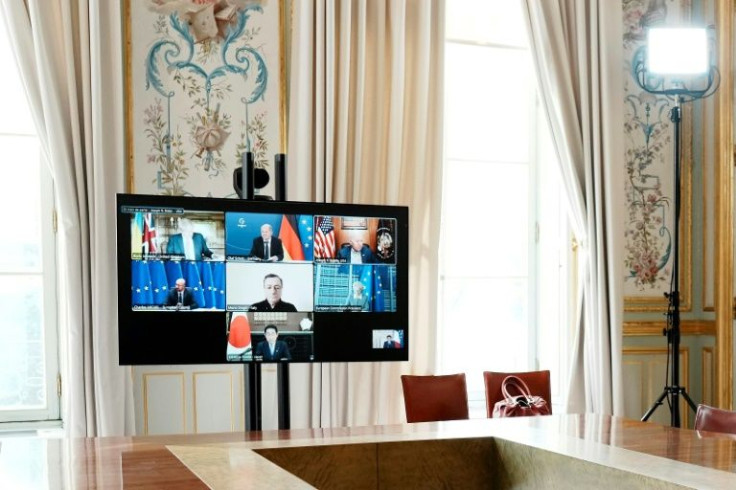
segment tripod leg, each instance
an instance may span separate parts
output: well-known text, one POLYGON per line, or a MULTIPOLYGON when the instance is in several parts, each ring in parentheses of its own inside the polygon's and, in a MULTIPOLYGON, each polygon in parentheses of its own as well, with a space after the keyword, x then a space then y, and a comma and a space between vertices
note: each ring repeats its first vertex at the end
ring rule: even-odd
POLYGON ((644 415, 640 421, 646 422, 659 406, 661 406, 663 401, 666 397, 669 391, 665 387, 665 389, 654 403, 644 415))
POLYGON ((686 388, 681 388, 681 393, 690 407, 694 412, 697 412, 697 407, 687 393, 685 389, 686 388))

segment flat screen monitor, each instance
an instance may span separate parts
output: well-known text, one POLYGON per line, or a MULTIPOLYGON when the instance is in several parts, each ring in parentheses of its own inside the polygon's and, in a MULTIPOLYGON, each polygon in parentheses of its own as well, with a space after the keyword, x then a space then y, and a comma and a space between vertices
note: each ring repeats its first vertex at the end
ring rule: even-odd
POLYGON ((117 243, 119 363, 123 365, 224 363, 408 361, 409 334, 408 313, 408 208, 397 206, 245 200, 152 195, 117 194, 117 243))

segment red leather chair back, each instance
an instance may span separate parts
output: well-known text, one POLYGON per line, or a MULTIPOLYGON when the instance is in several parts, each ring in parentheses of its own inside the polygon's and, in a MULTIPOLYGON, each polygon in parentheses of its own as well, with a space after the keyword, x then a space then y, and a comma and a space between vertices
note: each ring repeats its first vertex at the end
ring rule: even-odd
POLYGON ((425 376, 405 375, 401 376, 407 422, 420 422, 469 419, 469 413, 467 395, 466 378, 464 373, 448 375, 431 375, 425 376))
POLYGON ((503 381, 507 376, 512 375, 516 376, 523 380, 528 386, 532 395, 539 396, 545 399, 552 413, 550 374, 549 370, 538 371, 507 373, 486 371, 483 373, 485 386, 486 395, 487 417, 491 418, 495 403, 504 399, 501 387, 503 381))
POLYGON ((694 428, 698 430, 736 434, 736 412, 720 409, 706 405, 700 404, 697 409, 694 428))

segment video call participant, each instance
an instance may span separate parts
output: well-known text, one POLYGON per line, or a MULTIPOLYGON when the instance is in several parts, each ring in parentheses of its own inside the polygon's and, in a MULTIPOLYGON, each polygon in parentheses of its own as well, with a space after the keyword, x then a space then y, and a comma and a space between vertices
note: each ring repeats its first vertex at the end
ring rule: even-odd
POLYGON ((338 253, 338 258, 343 260, 348 263, 357 264, 366 264, 375 262, 374 256, 369 246, 363 243, 363 238, 358 236, 351 236, 349 239, 349 246, 343 246, 338 253))
POLYGON ((282 261, 284 257, 282 242, 279 238, 273 236, 273 230, 271 224, 263 224, 260 229, 260 236, 253 239, 253 242, 250 254, 250 258, 257 258, 266 261, 282 261))
POLYGON ((281 300, 283 285, 283 281, 278 275, 271 273, 264 277, 263 285, 266 296, 265 300, 251 305, 248 311, 269 312, 297 312, 296 307, 292 304, 281 300))
POLYGON ((387 335, 385 342, 383 344, 383 348, 386 349, 390 349, 399 348, 399 346, 398 342, 393 341, 392 337, 391 335, 387 335))
POLYGON ((178 224, 179 233, 173 235, 169 238, 166 249, 166 253, 172 255, 183 255, 186 260, 194 260, 199 261, 205 258, 211 258, 213 254, 209 248, 203 235, 193 231, 193 223, 188 218, 180 218, 178 224))
POLYGON ((262 356, 262 360, 268 361, 291 360, 291 355, 286 342, 278 340, 278 328, 274 325, 267 325, 264 330, 266 340, 258 343, 254 352, 254 357, 262 356))
POLYGON ((184 278, 180 278, 176 280, 174 289, 170 290, 167 296, 167 306, 186 307, 190 309, 195 309, 199 307, 190 288, 186 287, 186 282, 184 278))
POLYGON ((360 307, 360 311, 368 311, 370 302, 370 298, 365 292, 365 287, 361 281, 355 281, 352 286, 353 290, 351 294, 348 297, 345 304, 346 307, 360 307))

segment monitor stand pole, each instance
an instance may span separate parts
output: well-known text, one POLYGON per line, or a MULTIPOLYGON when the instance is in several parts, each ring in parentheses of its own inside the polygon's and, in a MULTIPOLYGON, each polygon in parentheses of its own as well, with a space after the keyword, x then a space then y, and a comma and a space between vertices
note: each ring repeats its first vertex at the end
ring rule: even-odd
MULTIPOLYGON (((262 364, 244 363, 245 413, 245 431, 258 431, 262 430, 262 364)), ((288 363, 278 363, 277 368, 278 427, 281 431, 290 429, 289 365, 288 363)))
MULTIPOLYGON (((262 431, 262 363, 244 363, 244 377, 245 431, 262 431)), ((278 430, 290 430, 289 364, 281 362, 277 364, 278 430)), ((253 156, 252 152, 246 152, 243 157, 243 173, 241 179, 241 195, 248 199, 253 199, 253 156)), ((285 200, 286 194, 285 166, 286 156, 282 154, 275 154, 275 164, 277 172, 276 200, 285 200)))
POLYGON ((244 384, 245 391, 244 395, 245 405, 245 431, 258 431, 262 430, 262 402, 261 398, 262 388, 262 379, 261 364, 254 364, 244 363, 244 384))
POLYGON ((289 371, 290 367, 288 363, 279 363, 277 367, 277 386, 278 408, 278 428, 282 430, 286 430, 290 429, 290 407, 289 384, 289 371))

